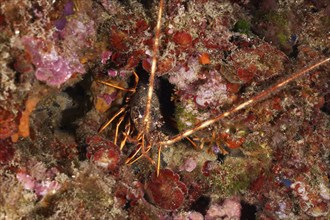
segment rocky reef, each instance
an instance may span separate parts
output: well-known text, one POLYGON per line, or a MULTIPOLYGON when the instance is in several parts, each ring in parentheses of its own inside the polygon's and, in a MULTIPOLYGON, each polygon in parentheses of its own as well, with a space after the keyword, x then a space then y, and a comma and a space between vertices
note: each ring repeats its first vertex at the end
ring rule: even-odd
POLYGON ((146 103, 146 89, 151 68, 159 2, 138 0, 1 0, 0 10, 0 219, 207 219, 330 219, 330 64, 326 63, 275 91, 268 92, 262 100, 203 129, 172 145, 163 146, 158 155, 159 143, 223 113, 247 100, 253 100, 269 87, 281 82, 302 69, 330 57, 330 6, 327 0, 278 1, 274 0, 169 0, 164 2, 154 97, 151 102, 151 128, 147 135, 152 141, 149 149, 139 148, 141 121, 146 103), (100 128, 112 117, 112 122, 100 132, 100 128), (160 163, 159 176, 156 172, 158 159, 160 163))

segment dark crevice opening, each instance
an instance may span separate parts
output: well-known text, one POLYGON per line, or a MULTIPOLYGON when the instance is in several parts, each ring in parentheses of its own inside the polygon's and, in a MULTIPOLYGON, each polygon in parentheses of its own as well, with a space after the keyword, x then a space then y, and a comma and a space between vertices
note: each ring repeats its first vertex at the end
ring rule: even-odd
POLYGON ((138 0, 139 4, 140 2, 146 10, 151 10, 152 6, 154 3, 154 1, 152 0, 138 0))
POLYGON ((166 134, 171 135, 176 134, 179 132, 177 126, 175 118, 175 104, 172 98, 172 97, 174 93, 174 85, 170 84, 168 80, 164 78, 160 78, 159 83, 159 87, 157 91, 156 92, 158 96, 160 103, 160 110, 163 117, 163 119, 165 123, 163 130, 166 134))
POLYGON ((324 98, 325 99, 324 102, 323 106, 321 107, 321 111, 328 115, 330 115, 330 93, 329 93, 325 95, 324 98))
POLYGON ((197 199, 191 206, 191 209, 195 211, 199 212, 204 215, 206 215, 206 213, 209 208, 211 200, 211 198, 207 196, 202 195, 202 196, 197 199))
POLYGON ((254 205, 249 204, 245 202, 241 202, 242 209, 241 210, 241 218, 239 219, 244 220, 255 220, 256 218, 257 207, 254 205))
POLYGON ((77 126, 75 123, 77 120, 85 116, 86 113, 92 109, 92 105, 91 96, 89 92, 90 90, 91 81, 91 77, 90 75, 86 75, 83 80, 72 87, 69 87, 64 90, 65 94, 66 93, 71 97, 73 104, 71 108, 67 109, 62 112, 62 118, 60 124, 60 129, 66 131, 70 133, 75 133, 77 126))
POLYGON ((87 151, 88 145, 84 143, 80 143, 82 144, 79 144, 77 148, 78 148, 78 157, 79 161, 83 161, 87 159, 87 151))
POLYGON ((299 51, 298 46, 300 45, 295 44, 297 45, 293 45, 292 48, 292 50, 290 54, 289 55, 290 58, 292 58, 296 59, 298 57, 299 51))

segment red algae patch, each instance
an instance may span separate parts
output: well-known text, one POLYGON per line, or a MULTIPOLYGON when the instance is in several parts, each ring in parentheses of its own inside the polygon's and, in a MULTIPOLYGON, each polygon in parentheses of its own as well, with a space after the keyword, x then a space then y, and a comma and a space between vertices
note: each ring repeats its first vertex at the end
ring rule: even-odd
POLYGON ((184 202, 187 192, 187 188, 185 184, 179 180, 179 175, 175 173, 169 169, 161 169, 158 178, 155 173, 147 183, 146 188, 147 194, 152 202, 156 205, 166 210, 175 210, 181 207, 184 202))
POLYGON ((12 140, 11 142, 10 138, 6 138, 8 139, 0 139, 0 164, 5 164, 12 160, 14 156, 15 152, 15 150, 12 145, 13 145, 12 140))
POLYGON ((183 31, 179 31, 177 32, 173 35, 173 39, 174 43, 183 48, 190 48, 188 47, 192 46, 192 36, 188 33, 183 31))
POLYGON ((87 156, 95 165, 108 171, 114 171, 118 168, 118 164, 120 159, 120 153, 117 146, 112 143, 112 142, 105 139, 97 135, 90 137, 88 137, 86 141, 88 145, 87 156))
POLYGON ((14 114, 2 108, 0 108, 0 139, 4 139, 9 137, 16 132, 17 132, 17 128, 18 129, 15 121, 15 117, 14 114))

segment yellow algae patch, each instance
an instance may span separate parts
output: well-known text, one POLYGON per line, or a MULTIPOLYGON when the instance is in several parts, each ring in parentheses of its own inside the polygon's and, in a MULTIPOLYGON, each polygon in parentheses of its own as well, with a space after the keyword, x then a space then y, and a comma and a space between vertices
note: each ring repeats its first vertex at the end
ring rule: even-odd
MULTIPOLYGON (((107 111, 113 104, 117 105, 122 103, 125 92, 124 92, 112 87, 103 85, 99 83, 95 82, 93 82, 91 88, 94 98, 94 106, 97 111, 101 113, 103 113, 107 111)), ((105 82, 107 82, 112 84, 118 86, 125 88, 128 87, 126 83, 119 82, 111 80, 109 80, 105 82)))

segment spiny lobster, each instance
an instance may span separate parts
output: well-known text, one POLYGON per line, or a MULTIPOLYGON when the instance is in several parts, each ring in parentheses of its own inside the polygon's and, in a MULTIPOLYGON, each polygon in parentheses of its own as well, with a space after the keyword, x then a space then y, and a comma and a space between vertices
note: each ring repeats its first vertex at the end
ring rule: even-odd
POLYGON ((131 142, 136 143, 136 150, 130 155, 126 161, 126 164, 132 164, 142 157, 146 158, 152 163, 156 165, 157 176, 159 175, 160 167, 160 161, 162 148, 167 147, 186 138, 188 140, 194 144, 192 140, 189 137, 198 131, 216 123, 217 122, 241 110, 251 106, 263 100, 286 86, 286 85, 322 65, 324 65, 330 61, 330 58, 326 58, 297 72, 273 85, 253 97, 230 109, 225 112, 220 114, 215 117, 197 124, 193 127, 171 137, 165 137, 162 141, 160 135, 151 135, 154 129, 160 127, 162 123, 158 120, 157 111, 155 109, 159 108, 158 99, 153 96, 154 92, 155 75, 157 67, 157 63, 161 30, 161 21, 163 10, 163 0, 160 0, 158 13, 157 24, 155 30, 151 68, 148 85, 139 84, 139 76, 133 71, 134 79, 134 86, 131 88, 125 88, 103 81, 97 81, 101 83, 129 93, 131 94, 126 96, 125 104, 100 128, 99 132, 101 132, 113 122, 118 117, 118 121, 116 125, 114 143, 117 144, 119 136, 123 137, 119 145, 120 149, 122 150, 128 140, 131 142), (132 103, 136 96, 140 96, 139 99, 144 99, 143 103, 145 106, 144 110, 134 109, 137 105, 132 103), (154 146, 158 146, 157 163, 150 157, 148 153, 154 146), (119 128, 124 121, 128 121, 125 125, 125 131, 120 136, 119 131, 119 128), (128 111, 131 115, 126 115, 128 111))

